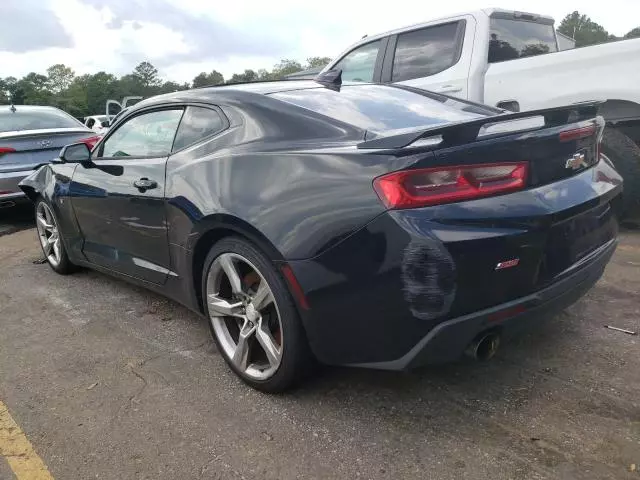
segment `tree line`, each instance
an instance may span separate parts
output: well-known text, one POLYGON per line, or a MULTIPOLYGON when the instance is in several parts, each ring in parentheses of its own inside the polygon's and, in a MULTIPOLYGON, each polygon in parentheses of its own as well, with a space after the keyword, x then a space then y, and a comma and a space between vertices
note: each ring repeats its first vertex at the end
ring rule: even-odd
MULTIPOLYGON (((46 75, 32 72, 20 79, 13 77, 0 78, 0 104, 20 104, 51 105, 62 109, 77 117, 104 113, 107 99, 121 100, 124 96, 137 95, 144 97, 202 86, 266 80, 278 80, 292 73, 307 69, 325 66, 330 61, 330 57, 310 57, 303 63, 289 59, 282 60, 269 71, 265 69, 254 70, 249 68, 240 73, 235 73, 227 79, 219 72, 215 70, 198 74, 191 82, 178 83, 160 78, 157 69, 149 62, 142 62, 129 74, 119 77, 103 71, 97 73, 77 76, 71 68, 62 64, 53 65, 46 70, 46 75)), ((574 39, 578 47, 625 39, 640 37, 640 27, 633 29, 621 38, 608 33, 604 27, 593 21, 587 16, 575 11, 566 16, 559 25, 558 31, 574 39)))
POLYGON ((63 64, 53 65, 46 70, 46 75, 32 72, 20 79, 13 77, 0 78, 0 104, 51 105, 62 109, 78 118, 93 114, 104 114, 107 99, 120 100, 124 97, 133 95, 145 97, 203 86, 255 81, 262 80, 278 80, 290 74, 307 69, 325 66, 330 61, 330 57, 311 57, 303 64, 297 61, 288 59, 282 60, 269 71, 265 69, 255 70, 247 69, 243 72, 234 74, 226 81, 221 73, 215 70, 198 74, 191 82, 181 83, 161 79, 157 69, 150 63, 145 61, 136 66, 132 73, 119 77, 103 71, 97 73, 77 76, 71 68, 63 64))
POLYGON ((577 11, 575 11, 565 16, 561 22, 557 30, 561 33, 575 40, 576 47, 580 47, 621 40, 635 38, 640 38, 640 27, 636 27, 620 38, 611 34, 601 25, 591 20, 591 18, 577 11))

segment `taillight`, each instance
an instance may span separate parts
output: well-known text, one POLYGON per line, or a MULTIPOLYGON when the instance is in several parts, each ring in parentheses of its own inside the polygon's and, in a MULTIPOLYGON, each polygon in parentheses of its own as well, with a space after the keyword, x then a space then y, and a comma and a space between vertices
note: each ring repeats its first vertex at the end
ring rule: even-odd
POLYGON ((91 151, 97 142, 98 143, 102 137, 101 135, 97 135, 99 136, 94 136, 90 137, 80 140, 81 142, 86 144, 89 148, 91 151))
POLYGON ((394 209, 402 209, 456 202, 505 193, 523 189, 526 184, 528 162, 514 162, 510 163, 483 164, 468 166, 436 167, 432 168, 400 171, 384 175, 374 180, 374 189, 387 208, 394 209))
POLYGON ((10 147, 0 147, 0 156, 1 156, 7 153, 15 152, 15 149, 10 147))

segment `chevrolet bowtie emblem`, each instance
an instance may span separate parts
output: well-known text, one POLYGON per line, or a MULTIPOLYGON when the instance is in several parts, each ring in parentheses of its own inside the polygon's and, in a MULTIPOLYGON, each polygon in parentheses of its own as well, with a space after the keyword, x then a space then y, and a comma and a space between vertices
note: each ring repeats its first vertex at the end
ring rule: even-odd
POLYGON ((584 153, 576 153, 571 158, 566 161, 565 168, 570 169, 576 170, 582 167, 586 167, 587 165, 584 153))

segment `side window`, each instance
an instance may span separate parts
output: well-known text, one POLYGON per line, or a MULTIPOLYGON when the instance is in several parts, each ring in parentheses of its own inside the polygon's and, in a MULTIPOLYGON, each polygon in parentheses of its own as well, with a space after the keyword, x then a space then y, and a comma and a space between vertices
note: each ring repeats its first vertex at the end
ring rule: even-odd
POLYGON ((353 81, 372 82, 373 78, 376 61, 381 44, 381 39, 359 47, 349 53, 338 62, 333 68, 342 70, 342 81, 353 81))
POLYGON ((393 65, 392 78, 394 82, 430 76, 445 70, 455 64, 459 59, 462 36, 458 34, 460 21, 426 28, 398 35, 393 65))
POLYGON ((176 151, 199 141, 224 129, 226 124, 216 110, 200 107, 188 106, 179 125, 172 151, 176 151))
POLYGON ((150 112, 133 117, 121 125, 105 140, 100 157, 122 157, 133 156, 137 157, 154 156, 164 156, 170 153, 178 125, 183 112, 182 108, 171 110, 162 110, 150 112))

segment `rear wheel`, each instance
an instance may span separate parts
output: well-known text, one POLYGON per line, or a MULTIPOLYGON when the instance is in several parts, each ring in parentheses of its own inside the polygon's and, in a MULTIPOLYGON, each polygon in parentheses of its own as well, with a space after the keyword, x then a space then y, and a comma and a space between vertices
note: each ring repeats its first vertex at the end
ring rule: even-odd
POLYGON ((39 198, 36 203, 35 211, 36 215, 36 224, 38 236, 43 253, 50 267, 57 273, 65 275, 74 272, 75 266, 70 261, 66 252, 59 228, 57 220, 52 210, 43 198, 39 198))
POLYGON ((603 152, 612 162, 617 170, 623 178, 624 182, 624 188, 622 204, 622 218, 624 222, 631 224, 635 226, 640 226, 640 148, 628 136, 616 129, 611 127, 606 127, 604 134, 602 148, 603 152))
POLYGON ((228 237, 215 244, 205 261, 202 280, 205 310, 210 322, 211 331, 220 352, 230 367, 241 379, 254 388, 268 392, 279 392, 289 388, 306 373, 311 360, 305 335, 296 310, 283 279, 266 257, 251 244, 240 238, 228 237))

